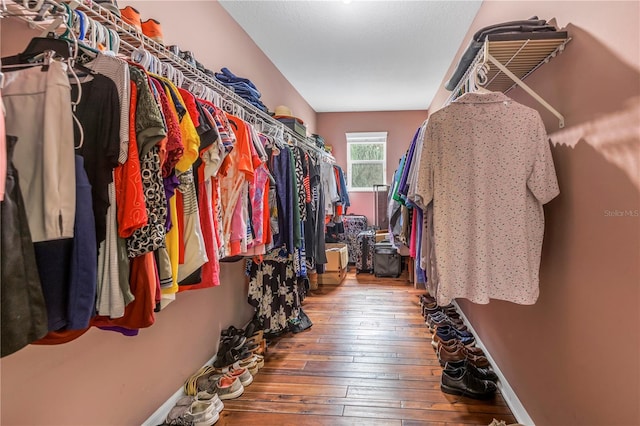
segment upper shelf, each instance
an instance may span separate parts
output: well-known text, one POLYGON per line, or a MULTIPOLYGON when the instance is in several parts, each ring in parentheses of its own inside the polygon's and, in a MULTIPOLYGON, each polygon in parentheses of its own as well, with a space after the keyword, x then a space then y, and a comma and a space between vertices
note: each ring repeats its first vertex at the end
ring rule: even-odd
MULTIPOLYGON (((563 50, 565 46, 570 40, 566 32, 532 33, 526 33, 514 35, 489 35, 485 47, 485 52, 492 56, 511 71, 518 79, 523 80, 540 66, 545 63, 552 57, 563 50)), ((511 78, 500 70, 492 67, 488 73, 488 83, 483 86, 492 91, 507 92, 517 84, 511 78)))
POLYGON ((187 62, 163 45, 140 33, 131 25, 96 2, 83 0, 46 0, 42 2, 56 7, 57 12, 43 17, 26 9, 20 1, 14 0, 6 5, 6 9, 0 7, 0 20, 4 17, 12 17, 24 20, 32 29, 40 29, 43 37, 53 33, 59 36, 66 30, 68 13, 77 10, 82 12, 85 16, 101 26, 115 30, 119 38, 118 49, 118 54, 131 58, 134 52, 146 51, 163 63, 180 72, 187 82, 202 84, 221 96, 222 101, 220 107, 224 109, 224 104, 232 103, 237 106, 239 111, 245 111, 247 116, 240 117, 253 124, 261 123, 280 130, 283 135, 289 136, 291 140, 317 152, 324 158, 336 163, 334 157, 323 149, 316 146, 312 138, 301 136, 275 119, 269 114, 255 107, 237 94, 230 88, 222 84, 212 76, 203 72, 191 63, 187 62))
POLYGON ((515 34, 492 34, 488 35, 482 46, 458 83, 447 101, 447 105, 469 89, 469 83, 470 79, 478 81, 472 74, 477 72, 481 65, 489 65, 485 69, 487 78, 482 86, 490 91, 507 92, 517 85, 519 86, 558 118, 560 128, 565 127, 565 120, 563 115, 555 109, 523 81, 538 68, 563 51, 565 46, 571 39, 565 31, 556 31, 552 32, 531 32, 515 34))

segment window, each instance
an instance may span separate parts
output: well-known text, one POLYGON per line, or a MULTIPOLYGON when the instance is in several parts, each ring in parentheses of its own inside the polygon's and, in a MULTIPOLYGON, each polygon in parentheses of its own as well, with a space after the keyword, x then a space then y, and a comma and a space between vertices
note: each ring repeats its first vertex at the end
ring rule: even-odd
POLYGON ((347 183, 349 190, 360 191, 372 191, 375 184, 386 184, 386 152, 387 132, 361 132, 359 133, 346 133, 347 145, 347 183))

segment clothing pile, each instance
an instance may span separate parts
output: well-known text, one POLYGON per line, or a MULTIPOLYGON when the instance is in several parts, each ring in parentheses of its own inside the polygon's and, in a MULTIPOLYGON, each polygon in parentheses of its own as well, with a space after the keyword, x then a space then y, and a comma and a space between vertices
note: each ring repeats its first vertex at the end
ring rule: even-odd
POLYGON ((220 73, 215 73, 215 78, 224 85, 230 88, 239 96, 252 105, 266 113, 268 110, 266 106, 260 101, 261 94, 251 80, 234 75, 227 67, 222 67, 220 73))

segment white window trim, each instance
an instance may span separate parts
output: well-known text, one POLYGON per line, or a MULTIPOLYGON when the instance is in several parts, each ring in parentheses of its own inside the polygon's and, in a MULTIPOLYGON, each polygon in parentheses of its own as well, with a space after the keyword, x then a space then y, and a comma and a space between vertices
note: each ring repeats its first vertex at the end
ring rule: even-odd
POLYGON ((376 182, 377 185, 386 185, 387 173, 387 141, 388 132, 347 132, 345 135, 347 143, 347 190, 350 192, 374 192, 373 185, 369 188, 365 187, 353 187, 351 183, 352 171, 352 164, 378 164, 382 163, 383 169, 383 182, 376 182), (383 156, 383 160, 351 160, 351 153, 350 146, 353 144, 384 144, 383 156))

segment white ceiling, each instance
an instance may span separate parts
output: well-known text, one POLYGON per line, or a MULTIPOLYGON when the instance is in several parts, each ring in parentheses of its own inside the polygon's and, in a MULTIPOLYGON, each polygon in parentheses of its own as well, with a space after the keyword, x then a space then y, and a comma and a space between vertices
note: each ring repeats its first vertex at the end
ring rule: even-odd
POLYGON ((247 33, 316 112, 418 110, 427 109, 481 4, 481 0, 463 1, 236 1, 223 1, 219 2, 247 33))

